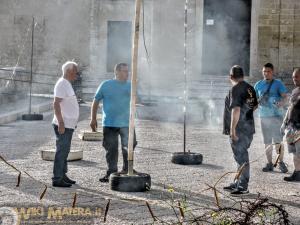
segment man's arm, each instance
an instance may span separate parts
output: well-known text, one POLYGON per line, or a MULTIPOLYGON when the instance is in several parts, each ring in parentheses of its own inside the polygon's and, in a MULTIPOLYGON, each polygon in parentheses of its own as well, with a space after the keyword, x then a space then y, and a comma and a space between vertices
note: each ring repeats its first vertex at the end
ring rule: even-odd
POLYGON ((65 132, 65 128, 63 118, 62 116, 60 104, 63 99, 61 98, 55 97, 54 100, 53 105, 54 113, 57 119, 58 123, 58 131, 61 135, 62 134, 65 132))
POLYGON ((290 112, 292 109, 292 105, 290 105, 287 110, 284 116, 282 124, 283 126, 284 124, 285 128, 288 122, 288 119, 290 112))
POLYGON ((277 107, 283 107, 287 105, 288 101, 288 97, 287 93, 280 93, 280 94, 282 98, 280 101, 276 103, 277 107))
POLYGON ((258 96, 257 98, 258 95, 255 89, 254 90, 254 94, 253 92, 254 98, 254 104, 253 111, 257 110, 258 108, 258 103, 259 105, 258 100, 258 96))
POLYGON ((236 127, 238 123, 240 116, 240 107, 234 107, 233 109, 232 107, 231 118, 231 122, 230 135, 232 140, 237 141, 238 139, 238 138, 236 134, 236 127))
POLYGON ((99 101, 98 101, 95 99, 94 98, 91 108, 91 119, 90 126, 93 132, 95 132, 97 129, 97 112, 99 105, 99 101))
POLYGON ((284 84, 281 82, 280 81, 279 89, 279 93, 282 98, 279 102, 276 103, 277 107, 282 107, 287 106, 288 102, 288 91, 284 84))
POLYGON ((285 129, 287 128, 288 118, 290 111, 289 113, 291 105, 286 112, 286 113, 283 120, 282 124, 280 128, 280 131, 282 135, 285 135, 285 129))

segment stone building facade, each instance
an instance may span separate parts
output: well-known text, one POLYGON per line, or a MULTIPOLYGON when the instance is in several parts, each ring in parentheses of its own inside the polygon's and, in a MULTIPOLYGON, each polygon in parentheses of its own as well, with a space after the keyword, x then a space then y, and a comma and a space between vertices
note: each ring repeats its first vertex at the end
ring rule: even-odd
MULTIPOLYGON (((118 61, 125 61, 130 63, 131 37, 132 24, 134 12, 134 0, 0 0, 0 67, 13 66, 17 64, 29 70, 30 66, 31 36, 29 32, 33 15, 36 22, 34 37, 34 89, 36 93, 52 93, 53 85, 56 79, 61 75, 60 66, 66 60, 73 59, 79 62, 82 72, 81 88, 84 100, 91 100, 96 88, 102 80, 113 77, 112 65, 118 61)), ((287 84, 291 86, 291 73, 294 68, 300 66, 300 14, 300 0, 294 0, 189 0, 188 9, 187 38, 186 42, 187 54, 187 86, 191 97, 208 96, 212 98, 222 98, 228 88, 227 71, 232 64, 242 64, 249 75, 249 80, 253 82, 261 78, 261 68, 264 63, 271 62, 275 65, 278 77, 282 78, 287 84), (230 16, 233 11, 235 16, 230 16)), ((144 0, 144 9, 141 19, 141 27, 139 51, 139 94, 147 99, 177 98, 181 96, 185 87, 183 71, 184 43, 184 15, 185 0, 144 0)))

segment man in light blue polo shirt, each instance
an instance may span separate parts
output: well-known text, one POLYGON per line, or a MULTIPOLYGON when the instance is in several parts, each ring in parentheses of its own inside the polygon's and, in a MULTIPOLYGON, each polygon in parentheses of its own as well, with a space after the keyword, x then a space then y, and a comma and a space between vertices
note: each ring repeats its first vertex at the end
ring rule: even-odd
POLYGON ((282 142, 283 137, 280 131, 281 126, 283 118, 283 107, 285 104, 287 96, 287 90, 283 83, 279 80, 273 78, 273 73, 274 67, 270 62, 264 65, 262 72, 264 79, 257 82, 254 87, 259 100, 259 114, 261 125, 267 160, 267 165, 261 170, 264 172, 268 172, 273 171, 274 167, 272 160, 272 156, 273 144, 275 144, 276 150, 280 154, 279 159, 279 168, 284 174, 288 171, 286 166, 283 161, 284 151, 284 146, 282 142))
POLYGON ((128 169, 128 149, 129 121, 130 101, 131 85, 128 79, 128 65, 124 63, 120 63, 116 65, 114 70, 115 74, 115 78, 110 80, 103 81, 98 88, 93 101, 91 111, 91 119, 90 126, 94 132, 97 127, 97 122, 96 118, 98 106, 100 101, 103 101, 102 112, 103 140, 103 146, 106 151, 106 160, 108 168, 105 176, 98 181, 103 182, 108 182, 110 174, 118 171, 118 137, 120 136, 121 140, 123 160, 123 167, 122 172, 126 173, 128 169))

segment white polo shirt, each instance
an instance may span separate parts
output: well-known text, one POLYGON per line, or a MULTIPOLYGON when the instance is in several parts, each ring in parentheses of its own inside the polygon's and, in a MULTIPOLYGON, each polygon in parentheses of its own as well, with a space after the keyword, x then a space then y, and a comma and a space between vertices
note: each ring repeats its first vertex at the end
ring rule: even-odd
MULTIPOLYGON (((71 84, 69 81, 62 77, 57 81, 57 82, 54 88, 54 97, 62 98, 60 105, 65 128, 68 128, 75 129, 76 126, 79 118, 79 107, 75 93, 71 84)), ((52 122, 58 126, 58 122, 56 117, 54 113, 54 117, 52 122)))

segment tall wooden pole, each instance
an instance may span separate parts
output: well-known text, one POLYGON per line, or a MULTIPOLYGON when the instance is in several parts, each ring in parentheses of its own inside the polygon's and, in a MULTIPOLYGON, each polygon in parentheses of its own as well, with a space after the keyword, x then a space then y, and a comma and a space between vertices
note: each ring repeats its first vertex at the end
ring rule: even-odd
POLYGON ((134 32, 133 40, 132 53, 132 64, 131 85, 131 93, 130 110, 129 127, 128 148, 128 175, 133 175, 133 166, 134 154, 133 150, 134 142, 134 124, 136 108, 136 101, 137 79, 137 68, 138 52, 139 30, 140 13, 141 7, 141 1, 143 0, 136 0, 135 5, 135 11, 134 32))

